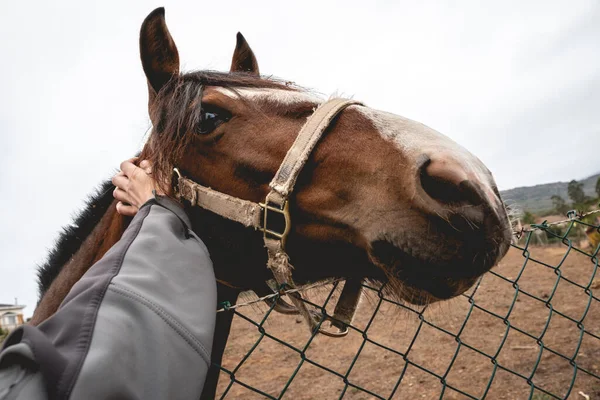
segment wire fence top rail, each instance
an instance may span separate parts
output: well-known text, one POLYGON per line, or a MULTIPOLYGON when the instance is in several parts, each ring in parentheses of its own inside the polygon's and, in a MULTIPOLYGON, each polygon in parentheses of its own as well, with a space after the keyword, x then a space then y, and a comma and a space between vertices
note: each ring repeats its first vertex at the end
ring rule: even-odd
POLYGON ((593 215, 600 214, 600 209, 597 209, 586 212, 575 210, 570 210, 567 214, 567 219, 562 220, 549 223, 546 220, 539 224, 530 224, 530 228, 523 228, 518 231, 513 231, 513 236, 520 238, 523 234, 535 231, 542 231, 546 230, 550 227, 557 226, 573 222, 574 221, 580 221, 584 218, 593 215))

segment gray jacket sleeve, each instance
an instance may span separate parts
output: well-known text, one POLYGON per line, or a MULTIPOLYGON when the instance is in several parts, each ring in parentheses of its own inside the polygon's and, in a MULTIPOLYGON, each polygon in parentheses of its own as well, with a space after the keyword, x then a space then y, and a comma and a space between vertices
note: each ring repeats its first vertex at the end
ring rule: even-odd
POLYGON ((216 307, 216 284, 211 261, 206 247, 191 230, 188 218, 177 204, 166 198, 151 199, 141 208, 119 241, 82 278, 71 290, 56 314, 37 327, 22 326, 9 336, 0 355, 0 399, 199 399, 210 362, 216 307))

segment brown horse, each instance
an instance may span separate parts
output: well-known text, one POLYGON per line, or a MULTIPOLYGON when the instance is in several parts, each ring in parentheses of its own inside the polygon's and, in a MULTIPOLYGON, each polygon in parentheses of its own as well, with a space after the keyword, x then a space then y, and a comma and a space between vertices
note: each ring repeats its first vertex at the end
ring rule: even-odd
MULTIPOLYGON (((506 212, 491 174, 477 158, 451 140, 424 125, 399 116, 356 105, 348 107, 336 118, 312 153, 296 184, 289 209, 294 221, 286 247, 294 268, 294 279, 301 284, 333 277, 387 281, 387 295, 409 302, 420 303, 450 298, 465 291, 506 253, 511 237, 506 212)), ((154 127, 141 156, 153 162, 156 177, 169 181, 174 165, 192 180, 224 193, 255 202, 262 202, 269 189, 268 184, 304 123, 323 100, 286 82, 260 77, 256 58, 240 33, 229 73, 206 72, 180 73, 178 52, 164 20, 164 9, 157 9, 145 19, 140 33, 141 60, 148 81, 150 118, 154 127)), ((40 301, 31 322, 37 325, 53 314, 76 281, 119 239, 129 221, 115 212, 110 184, 105 183, 74 224, 63 233, 49 259, 40 270, 40 301)), ((233 300, 242 289, 265 293, 265 281, 273 278, 267 268, 262 234, 199 208, 188 208, 193 228, 209 248, 218 280, 227 284, 219 285, 219 300, 233 300)), ((219 361, 232 318, 231 313, 219 313, 213 355, 219 361)), ((217 381, 214 373, 209 378, 208 388, 217 381)))

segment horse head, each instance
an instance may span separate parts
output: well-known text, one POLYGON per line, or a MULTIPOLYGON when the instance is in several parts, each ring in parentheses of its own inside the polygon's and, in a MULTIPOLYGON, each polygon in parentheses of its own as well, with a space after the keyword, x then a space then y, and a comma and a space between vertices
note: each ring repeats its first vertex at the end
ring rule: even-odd
MULTIPOLYGON (((290 201, 290 213, 293 221, 286 248, 294 268, 294 279, 302 283, 333 277, 368 279, 387 282, 390 294, 415 304, 450 298, 464 292, 506 253, 511 238, 506 211, 491 173, 479 159, 447 137, 422 124, 400 116, 354 104, 347 108, 332 122, 312 153, 299 177, 290 201)), ((301 128, 324 99, 286 82, 260 77, 256 56, 240 33, 229 73, 205 72, 180 73, 177 47, 167 28, 163 9, 157 9, 148 16, 142 26, 140 38, 141 57, 149 88, 149 111, 153 129, 142 155, 154 162, 156 175, 168 180, 175 165, 188 177, 201 184, 227 194, 254 202, 262 202, 269 190, 269 184, 301 128)), ((190 210, 194 228, 206 243, 214 256, 217 278, 237 287, 257 290, 269 278, 260 233, 232 224, 201 210, 190 210)))

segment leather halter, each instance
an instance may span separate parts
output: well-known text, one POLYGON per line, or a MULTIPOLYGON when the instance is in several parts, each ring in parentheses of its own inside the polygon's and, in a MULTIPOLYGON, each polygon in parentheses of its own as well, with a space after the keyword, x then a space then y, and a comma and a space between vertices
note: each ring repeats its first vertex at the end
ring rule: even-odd
MULTIPOLYGON (((289 257, 285 250, 286 240, 291 228, 291 219, 289 211, 289 197, 301 171, 320 138, 336 116, 350 105, 363 105, 359 102, 341 98, 335 98, 321 104, 307 120, 289 150, 270 184, 270 190, 263 203, 256 203, 238 198, 211 189, 182 176, 177 168, 174 169, 178 177, 178 196, 190 202, 191 206, 198 206, 226 218, 263 232, 263 236, 268 255, 267 265, 280 287, 295 288, 289 257), (283 218, 284 228, 277 230, 271 226, 273 218, 283 218)), ((335 310, 331 324, 337 328, 338 332, 323 330, 320 313, 309 311, 299 292, 287 293, 298 312, 303 315, 313 333, 316 329, 329 336, 340 337, 346 335, 360 297, 360 282, 347 280, 335 310)), ((293 308, 282 300, 277 305, 282 310, 292 312, 293 308)))

